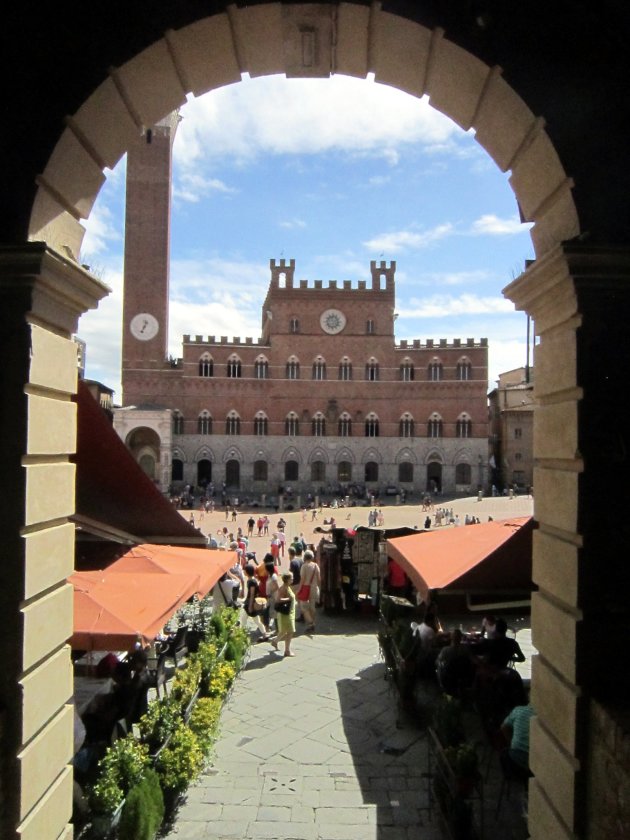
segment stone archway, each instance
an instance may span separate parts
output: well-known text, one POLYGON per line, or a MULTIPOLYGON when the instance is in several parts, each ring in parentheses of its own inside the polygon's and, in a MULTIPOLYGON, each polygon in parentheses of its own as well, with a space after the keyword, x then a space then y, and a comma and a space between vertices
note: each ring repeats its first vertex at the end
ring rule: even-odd
MULTIPOLYGON (((536 546, 536 571, 541 587, 535 609, 541 658, 535 674, 540 712, 533 752, 543 755, 547 746, 559 747, 556 765, 539 763, 541 781, 529 811, 540 810, 551 827, 575 825, 580 749, 576 730, 583 713, 576 660, 581 612, 576 568, 582 543, 578 531, 579 478, 588 441, 578 439, 578 404, 584 397, 575 367, 586 336, 598 332, 592 325, 577 336, 592 277, 628 275, 627 257, 621 254, 618 260, 576 244, 568 248, 563 243, 581 233, 568 179, 540 118, 533 114, 504 80, 498 67, 493 69, 447 39, 441 29, 432 30, 371 5, 340 4, 334 7, 266 3, 247 7, 231 6, 228 11, 173 31, 117 69, 72 116, 40 178, 29 227, 29 240, 46 242, 58 254, 78 256, 83 233, 79 219, 87 217, 103 180, 103 168, 112 168, 143 125, 152 125, 183 102, 188 91, 198 94, 240 79, 241 74, 327 75, 332 72, 361 76, 373 71, 377 80, 417 96, 428 95, 432 104, 464 128, 475 130, 477 139, 502 171, 512 171, 511 182, 524 219, 535 223, 531 233, 538 262, 505 290, 518 306, 534 316, 541 341, 535 362, 542 372, 536 385, 545 399, 537 423, 536 513, 541 525, 536 546), (562 726, 554 727, 554 707, 546 698, 562 696, 570 710, 562 726), (544 628, 563 626, 562 645, 544 628), (565 559, 560 572, 549 572, 559 553, 565 559), (312 48, 305 49, 304 36, 312 48)), ((598 416, 592 404, 580 409, 587 416, 598 416)))

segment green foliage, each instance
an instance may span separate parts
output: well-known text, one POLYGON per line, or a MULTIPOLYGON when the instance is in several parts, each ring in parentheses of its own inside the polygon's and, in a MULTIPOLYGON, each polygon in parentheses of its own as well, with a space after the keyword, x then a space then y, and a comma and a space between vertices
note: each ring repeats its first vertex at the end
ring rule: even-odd
POLYGON ((444 754, 453 771, 458 778, 469 778, 475 776, 478 770, 478 757, 475 749, 472 744, 466 742, 456 746, 451 746, 444 749, 444 754))
POLYGON ((157 773, 153 770, 147 770, 141 781, 130 790, 122 811, 119 828, 119 840, 154 840, 164 818, 164 800, 157 773))
POLYGON ((139 742, 131 734, 126 737, 117 741, 109 748, 99 763, 99 777, 90 792, 90 801, 93 809, 99 813, 112 814, 125 797, 130 789, 138 783, 150 765, 149 755, 147 746, 139 742))
POLYGON ((170 697, 162 699, 156 699, 149 703, 148 710, 141 718, 138 724, 141 735, 142 741, 146 743, 151 752, 155 752, 175 730, 182 719, 181 704, 170 697))
MULTIPOLYGON (((225 614, 227 611, 227 607, 213 613, 210 620, 207 637, 207 640, 215 643, 219 649, 224 645, 227 640, 227 635, 226 618, 225 614)), ((229 610, 235 612, 235 610, 229 610)))
POLYGON ((212 698, 203 698, 199 699, 194 708, 188 723, 190 728, 196 736, 198 740, 204 755, 208 754, 216 738, 218 732, 222 701, 222 697, 216 697, 212 698))
POLYGON ((433 717, 433 727, 443 747, 447 747, 456 746, 463 741, 463 728, 461 706, 461 702, 457 699, 449 695, 443 694, 438 700, 435 705, 433 717))
POLYGON ((188 658, 186 667, 178 670, 173 679, 170 698, 173 702, 178 702, 182 711, 187 708, 199 686, 202 670, 201 663, 198 658, 192 656, 188 658))
POLYGON ((196 736, 191 729, 181 721, 167 745, 159 754, 156 764, 156 769, 160 778, 162 788, 177 793, 183 793, 191 782, 198 776, 202 769, 204 756, 202 749, 196 736))
POLYGON ((212 672, 208 685, 208 695, 211 697, 218 697, 223 698, 228 692, 233 682, 237 672, 236 666, 230 662, 217 662, 212 672))

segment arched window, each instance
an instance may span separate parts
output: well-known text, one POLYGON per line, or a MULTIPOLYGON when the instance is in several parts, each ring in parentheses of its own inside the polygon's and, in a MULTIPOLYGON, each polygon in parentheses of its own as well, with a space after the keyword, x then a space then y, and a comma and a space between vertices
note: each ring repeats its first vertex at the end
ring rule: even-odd
POLYGON ((441 438, 443 431, 443 424, 442 420, 438 414, 434 414, 429 418, 428 425, 427 434, 429 438, 441 438))
POLYGON ((204 410, 198 417, 198 427, 197 432, 201 435, 208 435, 212 434, 212 419, 208 411, 204 410))
POLYGON ((352 436, 352 421, 350 416, 347 412, 343 412, 339 419, 338 426, 338 433, 340 437, 348 437, 352 436))
POLYGON ((255 415, 254 421, 254 434, 258 436, 266 436, 268 433, 268 419, 264 412, 260 411, 255 415))
POLYGON ((458 361, 456 369, 456 376, 457 380, 462 381, 467 381, 472 379, 472 366, 469 360, 464 358, 458 361))
POLYGON ((374 413, 370 413, 366 418, 365 423, 365 437, 379 437, 379 422, 378 418, 374 413))
POLYGON ((456 438, 468 438, 472 437, 472 422, 468 415, 463 414, 456 420, 456 438))
POLYGON ((311 482, 324 482, 326 479, 326 466, 325 462, 321 461, 315 461, 311 463, 311 482))
POLYGON ((364 480, 367 482, 377 482, 379 479, 379 467, 378 462, 370 461, 365 464, 364 475, 364 480))
POLYGON ((312 419, 312 436, 325 436, 326 432, 326 421, 324 416, 321 412, 317 412, 312 419))
POLYGON ((177 410, 173 412, 172 419, 172 431, 173 435, 180 435, 184 434, 184 418, 182 414, 177 410))
POLYGON ((413 464, 407 461, 405 461, 398 464, 398 479, 399 483, 413 483, 413 464))
POLYGON ((254 374, 256 379, 267 379, 269 367, 267 359, 263 357, 259 357, 254 364, 254 374))
POLYGON ((366 381, 378 381, 379 377, 379 366, 377 360, 372 358, 366 363, 366 381))
POLYGON ((208 354, 204 354, 201 358, 199 362, 199 376, 204 377, 213 377, 213 360, 208 354))
POLYGON ((288 360, 286 367, 286 379, 296 380, 300 378, 300 367, 298 359, 293 356, 288 360))
POLYGON ((400 417, 399 426, 399 436, 403 438, 414 438, 414 421, 412 416, 407 412, 400 417))
POLYGON ((438 359, 433 359, 430 363, 428 367, 428 377, 430 381, 441 381, 443 377, 443 367, 441 363, 438 359))
POLYGON ((324 359, 320 356, 318 356, 313 363, 312 370, 312 380, 326 380, 326 364, 324 359))
POLYGON ((401 381, 413 381, 414 379, 415 372, 413 363, 409 359, 405 359, 402 363, 400 367, 400 377, 401 381))
POLYGON ((289 324, 289 329, 290 333, 295 334, 299 333, 300 330, 299 319, 295 318, 291 318, 289 324))
POLYGON ((255 460, 253 466, 253 481, 268 481, 268 463, 264 460, 255 460))
POLYGON ((299 477, 299 465, 297 461, 291 460, 285 462, 284 469, 284 480, 293 482, 298 481, 299 477))
POLYGON ((227 370, 226 370, 228 378, 240 378, 242 374, 242 368, 240 359, 236 356, 232 356, 228 359, 227 366, 227 370))
POLYGON ((352 380, 352 365, 350 361, 346 356, 341 361, 339 365, 339 380, 344 381, 348 381, 352 380))
POLYGON ((471 485, 472 475, 471 466, 466 463, 460 463, 456 465, 455 476, 455 483, 458 485, 471 485))
POLYGON ((171 475, 171 481, 183 481, 183 475, 184 465, 182 460, 178 458, 173 458, 172 462, 171 475))
POLYGON ((206 487, 208 483, 210 483, 212 479, 212 463, 206 456, 197 462, 197 484, 202 487, 206 487))
POLYGON ((366 322, 366 334, 370 335, 375 333, 375 321, 372 319, 368 319, 366 322))
POLYGON ((235 411, 231 411, 226 418, 226 435, 240 435, 240 418, 235 411))
POLYGON ((337 466, 337 480, 342 483, 346 483, 352 481, 352 466, 351 462, 347 461, 340 461, 337 466))
POLYGON ((290 412, 287 416, 285 420, 285 434, 291 436, 299 436, 299 420, 297 414, 294 412, 290 412))

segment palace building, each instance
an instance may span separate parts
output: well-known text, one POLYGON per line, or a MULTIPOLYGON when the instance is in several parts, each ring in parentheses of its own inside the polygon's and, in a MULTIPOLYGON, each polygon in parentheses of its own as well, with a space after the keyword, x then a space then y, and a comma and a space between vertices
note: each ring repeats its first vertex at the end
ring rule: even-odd
POLYGON ((210 484, 257 498, 276 494, 289 487, 298 493, 380 492, 469 491, 485 485, 488 459, 487 340, 395 341, 395 262, 371 262, 369 280, 322 283, 295 279, 295 260, 270 260, 270 284, 263 304, 260 338, 184 335, 181 359, 167 359, 168 278, 171 148, 178 117, 173 115, 146 133, 128 154, 123 357, 123 408, 116 412, 115 427, 148 473, 163 487, 210 484))

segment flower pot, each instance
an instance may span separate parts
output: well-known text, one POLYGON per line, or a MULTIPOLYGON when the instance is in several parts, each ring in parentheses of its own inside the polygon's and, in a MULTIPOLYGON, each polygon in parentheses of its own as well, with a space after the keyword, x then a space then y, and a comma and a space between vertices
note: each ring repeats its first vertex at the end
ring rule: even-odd
POLYGON ((125 800, 124 799, 112 814, 93 813, 91 821, 92 834, 96 837, 105 838, 110 836, 119 823, 125 800))

